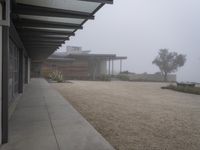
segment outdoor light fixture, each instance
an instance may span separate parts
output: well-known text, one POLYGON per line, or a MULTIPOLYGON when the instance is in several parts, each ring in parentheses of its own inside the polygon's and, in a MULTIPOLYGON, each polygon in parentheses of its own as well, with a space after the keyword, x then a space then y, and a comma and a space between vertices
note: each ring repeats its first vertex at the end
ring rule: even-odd
POLYGON ((0 4, 2 5, 3 14, 2 12, 3 15, 1 20, 0 21, 0 26, 10 26, 10 0, 0 0, 0 4))

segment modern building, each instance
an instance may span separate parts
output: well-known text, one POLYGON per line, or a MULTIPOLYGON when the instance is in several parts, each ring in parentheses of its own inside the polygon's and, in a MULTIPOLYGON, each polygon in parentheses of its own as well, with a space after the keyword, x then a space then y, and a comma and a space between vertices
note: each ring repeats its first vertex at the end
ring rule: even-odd
POLYGON ((54 72, 52 71, 57 71, 62 72, 63 75, 65 79, 83 79, 96 80, 101 79, 102 76, 107 75, 112 75, 114 72, 114 64, 113 62, 117 60, 120 61, 120 72, 122 72, 122 60, 127 59, 127 57, 121 57, 117 56, 114 54, 92 54, 87 50, 83 51, 81 47, 67 46, 67 50, 63 52, 57 52, 53 53, 46 61, 45 60, 42 66, 41 71, 42 76, 48 78, 50 73, 54 72))
MULTIPOLYGON (((9 138, 8 134, 9 128, 9 118, 12 114, 17 103, 20 96, 27 94, 24 92, 25 86, 30 82, 31 74, 35 77, 40 76, 38 73, 38 68, 41 68, 41 64, 57 49, 67 40, 69 40, 72 35, 73 37, 78 29, 83 29, 83 24, 88 20, 94 19, 94 14, 107 3, 112 4, 113 0, 0 0, 0 95, 1 99, 0 104, 0 143, 7 143, 9 138)), ((33 83, 32 90, 42 85, 42 80, 33 83)), ((30 90, 30 94, 26 95, 28 97, 35 92, 30 90)), ((7 149, 21 149, 16 147, 12 147, 7 149)), ((28 125, 16 125, 17 127, 22 126, 26 127, 28 125)), ((25 124, 22 117, 20 122, 25 124)), ((35 149, 30 146, 28 149, 35 149)), ((34 141, 29 140, 30 144, 34 141)), ((44 91, 46 88, 40 88, 44 91)), ((24 113, 20 115, 27 115, 24 113)), ((41 95, 41 92, 37 93, 41 95)), ((19 114, 15 115, 19 117, 19 114)), ((39 117, 38 115, 33 117, 39 117)), ((15 121, 14 117, 13 121, 15 121)))

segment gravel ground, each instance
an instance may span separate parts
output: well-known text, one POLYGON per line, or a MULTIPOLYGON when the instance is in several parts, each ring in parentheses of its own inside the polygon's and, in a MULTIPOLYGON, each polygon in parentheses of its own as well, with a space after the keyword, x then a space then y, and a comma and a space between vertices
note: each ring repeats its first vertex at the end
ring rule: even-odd
POLYGON ((162 83, 125 82, 119 81, 105 82, 83 81, 72 81, 73 83, 57 83, 50 84, 55 88, 91 123, 117 150, 200 150, 200 96, 196 95, 181 93, 169 90, 163 90, 159 87, 166 85, 162 83))

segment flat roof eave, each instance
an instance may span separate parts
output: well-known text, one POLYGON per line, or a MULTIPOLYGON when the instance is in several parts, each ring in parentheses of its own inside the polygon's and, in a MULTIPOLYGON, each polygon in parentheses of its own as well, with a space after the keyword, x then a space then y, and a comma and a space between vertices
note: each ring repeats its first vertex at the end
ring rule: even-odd
MULTIPOLYGON (((46 1, 38 0, 16 0, 12 2, 12 8, 11 12, 12 20, 20 36, 25 48, 28 52, 31 57, 34 52, 34 59, 40 58, 41 60, 40 50, 36 50, 33 52, 29 45, 33 41, 32 45, 37 44, 34 39, 37 39, 37 42, 41 44, 42 42, 47 43, 48 40, 58 43, 57 44, 54 51, 60 46, 61 46, 64 40, 70 40, 70 37, 75 35, 75 32, 80 29, 83 29, 83 24, 90 19, 94 19, 94 14, 102 7, 106 4, 112 4, 114 0, 64 0, 66 1, 60 0, 44 0, 46 1), (53 37, 58 37, 58 40, 53 37)), ((43 59, 46 59, 48 55, 44 55, 43 59)), ((49 51, 52 53, 52 50, 49 51)))

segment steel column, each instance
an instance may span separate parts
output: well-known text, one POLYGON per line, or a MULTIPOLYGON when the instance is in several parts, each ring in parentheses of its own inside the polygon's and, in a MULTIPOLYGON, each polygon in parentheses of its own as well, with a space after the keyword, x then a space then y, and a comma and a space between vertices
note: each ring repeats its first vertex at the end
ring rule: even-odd
POLYGON ((111 71, 111 67, 110 64, 111 66, 110 61, 110 57, 109 60, 109 76, 111 73, 110 69, 111 71))
POLYGON ((18 89, 19 87, 18 91, 19 93, 23 93, 23 61, 24 59, 23 58, 24 54, 23 56, 23 51, 24 50, 20 49, 19 54, 19 85, 18 89))
POLYGON ((9 77, 9 27, 7 27, 3 26, 2 29, 2 62, 3 66, 2 64, 2 142, 3 144, 8 142, 8 103, 9 95, 8 97, 9 91, 8 93, 9 77))
POLYGON ((114 60, 112 58, 112 75, 114 75, 114 60))
POLYGON ((122 59, 120 59, 120 74, 122 71, 122 59))
POLYGON ((28 84, 28 57, 25 57, 25 83, 28 84))

